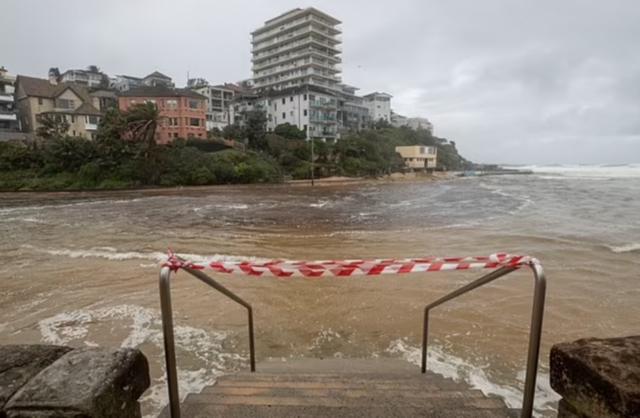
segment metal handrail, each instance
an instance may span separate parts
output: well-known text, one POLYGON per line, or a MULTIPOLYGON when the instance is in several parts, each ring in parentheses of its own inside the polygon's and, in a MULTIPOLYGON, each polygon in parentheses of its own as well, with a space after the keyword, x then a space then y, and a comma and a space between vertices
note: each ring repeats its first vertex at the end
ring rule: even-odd
MULTIPOLYGON (((528 350, 526 374, 523 400, 521 414, 521 418, 528 418, 532 416, 539 356, 542 325, 543 319, 546 289, 546 279, 542 266, 537 263, 531 263, 535 282, 528 350)), ((513 267, 502 267, 438 299, 425 307, 424 314, 422 349, 422 362, 421 369, 422 373, 426 373, 429 315, 430 310, 448 301, 495 280, 517 269, 513 267)))
MULTIPOLYGON (((180 418, 180 403, 178 386, 173 321, 170 286, 171 269, 168 267, 163 267, 160 273, 159 283, 165 356, 170 413, 171 418, 180 418)), ((253 319, 253 311, 251 305, 217 282, 201 271, 188 268, 183 266, 182 269, 239 304, 246 308, 248 313, 249 342, 250 354, 250 362, 251 372, 255 372, 255 353, 253 319)))

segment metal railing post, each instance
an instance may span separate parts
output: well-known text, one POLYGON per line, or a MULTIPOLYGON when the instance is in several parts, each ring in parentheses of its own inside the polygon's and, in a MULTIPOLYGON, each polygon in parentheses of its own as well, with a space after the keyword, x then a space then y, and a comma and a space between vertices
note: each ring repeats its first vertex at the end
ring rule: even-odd
POLYGON ((531 267, 533 271, 535 283, 532 311, 526 372, 523 403, 521 417, 527 418, 532 416, 535 394, 537 373, 543 320, 546 291, 546 278, 542 266, 537 263, 533 263, 531 267))
POLYGON ((509 267, 504 267, 487 274, 476 280, 438 299, 425 307, 424 312, 423 332, 422 351, 422 373, 426 373, 428 334, 429 311, 434 308, 448 301, 486 284, 515 270, 517 268, 509 267))
MULTIPOLYGON (((521 418, 530 418, 533 412, 538 364, 543 320, 546 290, 546 280, 542 266, 536 262, 529 265, 533 271, 535 283, 529 339, 525 382, 521 414, 521 418)), ((517 269, 512 267, 502 267, 442 297, 426 306, 424 312, 421 372, 426 374, 427 358, 429 314, 430 310, 448 301, 495 280, 517 269)))
POLYGON ((170 284, 171 270, 167 267, 163 267, 160 273, 159 284, 164 345, 169 403, 171 418, 180 418, 180 412, 178 382, 177 374, 175 348, 170 288, 170 284))

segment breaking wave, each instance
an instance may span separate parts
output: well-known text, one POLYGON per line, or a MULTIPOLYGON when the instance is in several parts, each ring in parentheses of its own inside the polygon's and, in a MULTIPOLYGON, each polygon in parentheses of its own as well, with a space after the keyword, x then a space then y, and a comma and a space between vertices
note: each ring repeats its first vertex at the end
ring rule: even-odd
MULTIPOLYGON (((486 395, 496 395, 503 399, 508 408, 520 408, 522 404, 523 392, 519 388, 492 382, 485 372, 479 367, 474 365, 463 359, 447 353, 437 346, 430 347, 427 360, 429 370, 456 381, 464 381, 472 387, 481 391, 486 395)), ((550 386, 548 374, 538 373, 535 407, 535 414, 540 416, 543 412, 556 411, 557 407, 557 402, 560 398, 550 386)), ((421 365, 421 349, 410 345, 406 339, 398 339, 391 342, 386 351, 391 354, 401 355, 404 360, 416 365, 421 365)), ((520 372, 517 377, 520 382, 524 382, 524 372, 520 372)))
MULTIPOLYGON (((156 262, 158 264, 145 264, 140 266, 147 267, 157 267, 157 265, 166 261, 167 257, 167 253, 156 251, 147 252, 129 251, 121 251, 112 247, 93 247, 89 249, 61 249, 41 248, 30 245, 24 245, 21 247, 56 256, 62 256, 72 258, 100 258, 114 261, 137 260, 148 260, 156 262)), ((196 254, 179 253, 181 256, 191 261, 199 263, 209 263, 213 261, 235 261, 240 260, 267 261, 265 259, 254 257, 248 257, 229 255, 215 254, 211 256, 207 256, 196 254)))
POLYGON ((608 247, 612 252, 617 253, 624 253, 640 251, 640 243, 628 243, 630 244, 618 245, 620 246, 607 245, 607 249, 608 247))
MULTIPOLYGON (((168 402, 166 383, 166 371, 164 367, 162 325, 157 312, 140 306, 123 304, 105 307, 90 307, 61 313, 39 321, 39 328, 43 342, 51 344, 97 346, 111 344, 105 337, 121 341, 120 347, 144 347, 145 356, 156 357, 155 362, 163 365, 160 376, 154 377, 150 388, 141 399, 143 410, 148 418, 155 417, 168 402), (113 335, 121 330, 126 330, 123 334, 113 335)), ((178 370, 179 390, 183 397, 190 393, 198 393, 205 387, 214 384, 217 378, 221 375, 235 370, 246 361, 246 356, 225 352, 223 343, 230 338, 228 333, 221 331, 206 331, 192 326, 175 326, 175 343, 178 356, 196 358, 191 369, 184 368, 178 370)))

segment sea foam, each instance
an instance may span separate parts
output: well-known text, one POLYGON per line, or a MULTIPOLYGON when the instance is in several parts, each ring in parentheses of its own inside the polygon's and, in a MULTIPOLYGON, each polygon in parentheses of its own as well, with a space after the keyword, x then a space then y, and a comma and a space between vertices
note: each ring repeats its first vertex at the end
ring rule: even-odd
MULTIPOLYGON (((427 361, 429 370, 456 381, 463 381, 488 396, 492 395, 499 396, 509 408, 521 408, 522 404, 523 392, 518 387, 498 384, 492 381, 481 368, 463 359, 447 353, 439 347, 433 345, 429 350, 427 361)), ((550 411, 556 411, 557 402, 560 398, 551 388, 549 382, 549 375, 544 373, 538 373, 536 397, 534 415, 539 416, 550 411)), ((421 349, 409 344, 406 339, 397 339, 390 343, 386 352, 397 355, 401 355, 404 360, 416 365, 421 365, 421 349)), ((524 371, 517 374, 517 379, 521 384, 524 380, 524 371)))

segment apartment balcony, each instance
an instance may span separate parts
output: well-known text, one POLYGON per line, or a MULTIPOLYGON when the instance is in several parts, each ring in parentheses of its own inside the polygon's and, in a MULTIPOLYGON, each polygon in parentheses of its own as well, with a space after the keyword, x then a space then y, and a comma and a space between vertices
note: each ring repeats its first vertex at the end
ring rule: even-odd
POLYGON ((17 121, 17 117, 16 113, 10 112, 0 111, 0 121, 17 121))
POLYGON ((341 30, 336 26, 330 25, 311 15, 308 15, 304 17, 285 24, 283 25, 275 26, 271 29, 265 32, 253 36, 252 41, 253 44, 275 37, 282 35, 282 34, 300 27, 306 26, 312 23, 320 26, 331 32, 333 35, 342 34, 341 30))
POLYGON ((336 81, 339 81, 338 77, 334 74, 340 73, 340 70, 334 66, 314 60, 307 60, 309 61, 302 64, 293 63, 286 66, 277 67, 267 71, 263 71, 263 73, 258 75, 254 75, 254 80, 257 81, 274 77, 277 77, 281 74, 296 71, 304 74, 313 75, 317 75, 329 78, 336 81))
POLYGON ((268 48, 259 53, 254 52, 254 61, 267 58, 276 55, 281 54, 286 51, 295 51, 295 50, 311 46, 319 47, 320 48, 319 52, 325 52, 329 55, 342 54, 342 49, 337 43, 315 37, 308 36, 299 41, 289 43, 280 47, 268 49, 268 48))
POLYGON ((14 101, 14 97, 13 94, 9 94, 2 92, 0 92, 0 102, 12 102, 14 101))
POLYGON ((254 64, 251 70, 255 72, 276 66, 305 57, 318 57, 330 62, 334 66, 342 62, 342 59, 338 56, 331 55, 313 48, 308 48, 296 53, 278 57, 273 59, 265 60, 262 58, 253 58, 252 60, 254 64))

